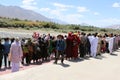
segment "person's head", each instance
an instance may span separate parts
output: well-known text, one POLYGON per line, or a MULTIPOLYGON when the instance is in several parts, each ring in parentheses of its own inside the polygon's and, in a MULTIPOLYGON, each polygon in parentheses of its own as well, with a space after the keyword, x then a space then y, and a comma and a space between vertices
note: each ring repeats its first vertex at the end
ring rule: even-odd
POLYGON ((11 43, 13 43, 15 39, 16 38, 11 38, 11 43))
POLYGON ((108 34, 106 33, 103 35, 106 37, 108 37, 108 34))
POLYGON ((87 36, 91 36, 91 33, 88 33, 87 36))
POLYGON ((113 33, 112 33, 108 35, 110 36, 108 37, 113 37, 113 33))
POLYGON ((3 40, 8 41, 9 41, 9 38, 6 38, 3 40))
POLYGON ((57 38, 58 39, 60 40, 64 38, 63 37, 62 35, 58 35, 57 38))
POLYGON ((15 40, 17 43, 19 41, 19 37, 16 37, 15 40))
POLYGON ((100 38, 103 36, 99 33, 97 36, 100 38))

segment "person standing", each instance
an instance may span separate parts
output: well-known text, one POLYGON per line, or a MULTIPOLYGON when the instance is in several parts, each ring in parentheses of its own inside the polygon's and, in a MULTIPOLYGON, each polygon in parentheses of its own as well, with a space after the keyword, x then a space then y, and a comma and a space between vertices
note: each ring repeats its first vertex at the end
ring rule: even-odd
POLYGON ((101 47, 101 52, 104 53, 105 53, 106 49, 106 41, 107 43, 106 38, 105 36, 102 36, 101 47))
POLYGON ((87 48, 86 50, 87 45, 86 47, 87 41, 86 33, 81 33, 80 39, 81 41, 79 46, 80 50, 79 49, 80 55, 80 57, 83 58, 86 56, 86 52, 87 48))
POLYGON ((88 36, 85 38, 87 38, 86 47, 86 53, 89 57, 91 52, 91 50, 90 52, 91 46, 90 41, 88 37, 91 35, 90 33, 86 35, 88 36))
POLYGON ((0 41, 0 70, 2 66, 3 53, 4 47, 1 43, 1 38, 0 41))
POLYGON ((10 67, 10 61, 8 60, 9 50, 10 52, 10 47, 9 38, 5 38, 4 41, 5 39, 5 43, 3 44, 4 48, 4 53, 3 51, 4 55, 3 54, 4 58, 5 68, 7 67, 7 61, 9 64, 9 69, 10 67))
POLYGON ((108 44, 109 53, 112 54, 113 50, 114 38, 112 32, 109 36, 109 41, 108 39, 109 46, 108 44))
POLYGON ((91 55, 92 57, 96 57, 97 52, 98 40, 97 33, 95 33, 92 40, 91 45, 91 55))
POLYGON ((109 53, 109 48, 108 50, 109 42, 109 38, 108 34, 105 34, 106 46, 105 46, 106 48, 105 52, 109 53))
POLYGON ((62 35, 58 35, 57 37, 58 39, 56 43, 56 49, 57 51, 55 61, 54 63, 57 64, 57 62, 61 54, 61 62, 63 65, 64 57, 65 46, 65 42, 62 35))
POLYGON ((10 53, 9 58, 12 63, 12 72, 16 72, 19 71, 20 62, 22 61, 23 52, 21 46, 21 44, 18 37, 16 37, 15 41, 11 44, 10 51, 10 53))
POLYGON ((90 57, 92 57, 91 52, 92 54, 93 49, 92 51, 93 47, 93 44, 92 44, 94 37, 93 35, 95 34, 90 34, 89 32, 88 37, 90 44, 90 57))
POLYGON ((102 41, 102 35, 100 33, 98 36, 98 42, 97 51, 97 55, 101 55, 101 51, 102 41))
POLYGON ((73 39, 72 32, 68 33, 68 36, 66 40, 66 50, 65 51, 66 55, 66 59, 68 59, 72 58, 72 51, 73 53, 72 49, 73 45, 72 42, 73 44, 73 39))
POLYGON ((73 50, 72 55, 73 59, 77 59, 78 57, 78 52, 80 41, 80 39, 77 34, 74 33, 73 38, 73 43, 72 52, 73 50))

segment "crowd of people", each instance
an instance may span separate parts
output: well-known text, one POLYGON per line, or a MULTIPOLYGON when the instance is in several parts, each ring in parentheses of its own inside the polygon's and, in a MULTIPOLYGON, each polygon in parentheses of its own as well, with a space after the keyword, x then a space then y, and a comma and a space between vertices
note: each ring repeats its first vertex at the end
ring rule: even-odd
POLYGON ((112 55, 113 51, 116 51, 120 46, 120 35, 111 33, 109 34, 101 34, 95 33, 91 34, 87 34, 83 32, 76 32, 78 33, 69 32, 68 35, 61 35, 53 36, 49 34, 45 35, 46 34, 38 35, 33 35, 33 38, 12 38, 13 39, 8 38, 0 39, 0 69, 1 69, 3 62, 5 67, 5 68, 10 67, 11 67, 13 73, 19 70, 20 63, 24 65, 26 64, 29 65, 32 63, 38 64, 37 63, 39 62, 44 63, 42 62, 53 60, 54 58, 54 64, 57 64, 59 59, 61 59, 61 63, 64 64, 64 59, 69 60, 76 60, 79 58, 94 57, 94 59, 97 55, 101 55, 104 53, 108 53, 112 55))

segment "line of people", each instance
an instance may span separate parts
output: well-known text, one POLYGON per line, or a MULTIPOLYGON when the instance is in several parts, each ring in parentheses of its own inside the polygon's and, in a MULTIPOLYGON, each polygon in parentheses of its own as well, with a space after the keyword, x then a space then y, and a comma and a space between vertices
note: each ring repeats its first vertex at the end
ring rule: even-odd
POLYGON ((3 44, 0 39, 0 67, 1 68, 3 63, 2 62, 3 56, 4 58, 4 62, 5 68, 7 67, 11 67, 12 65, 12 72, 15 72, 19 70, 19 63, 20 61, 23 65, 25 64, 30 65, 28 64, 34 63, 36 64, 40 62, 42 63, 46 61, 51 61, 49 60, 53 59, 56 61, 53 63, 57 64, 60 56, 61 58, 61 63, 64 64, 64 59, 70 60, 73 59, 84 58, 87 56, 92 57, 96 57, 97 55, 101 55, 101 54, 106 52, 112 54, 113 51, 117 50, 120 46, 120 35, 114 34, 114 36, 111 32, 111 34, 106 34, 102 35, 97 33, 91 34, 87 34, 83 32, 81 33, 77 33, 69 32, 67 36, 65 35, 64 37, 63 35, 51 36, 50 34, 46 35, 45 34, 41 35, 37 38, 32 38, 34 39, 29 38, 29 39, 24 38, 20 40, 19 39, 19 38, 12 39, 6 38, 5 37, 4 42, 3 44), (9 64, 7 66, 7 60, 9 64), (9 63, 12 62, 12 64, 9 63), (8 57, 9 56, 11 57, 8 57))

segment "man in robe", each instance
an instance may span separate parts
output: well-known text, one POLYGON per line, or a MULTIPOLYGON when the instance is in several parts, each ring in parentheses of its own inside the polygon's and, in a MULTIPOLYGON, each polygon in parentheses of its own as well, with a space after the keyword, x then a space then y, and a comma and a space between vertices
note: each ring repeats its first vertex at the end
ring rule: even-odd
POLYGON ((111 55, 113 51, 114 40, 112 32, 109 36, 108 42, 109 44, 108 46, 109 52, 111 55))
POLYGON ((72 57, 75 59, 79 58, 78 57, 78 50, 80 42, 80 39, 77 34, 74 33, 73 38, 73 45, 72 49, 73 53, 72 51, 72 57))
POLYGON ((72 49, 73 43, 72 45, 73 39, 72 32, 70 32, 69 31, 68 36, 66 40, 66 49, 65 54, 66 52, 66 60, 68 57, 68 59, 72 58, 72 51, 73 53, 72 49))
POLYGON ((10 53, 9 58, 12 63, 12 72, 14 72, 19 71, 20 63, 22 59, 23 53, 21 46, 21 44, 18 37, 17 37, 13 43, 11 45, 10 49, 10 53))
POLYGON ((92 48, 93 44, 92 46, 92 41, 94 38, 93 34, 88 34, 88 38, 90 43, 90 55, 91 57, 92 48))
POLYGON ((97 34, 96 32, 93 36, 93 39, 91 41, 91 55, 92 57, 96 57, 97 52, 98 40, 97 34))

